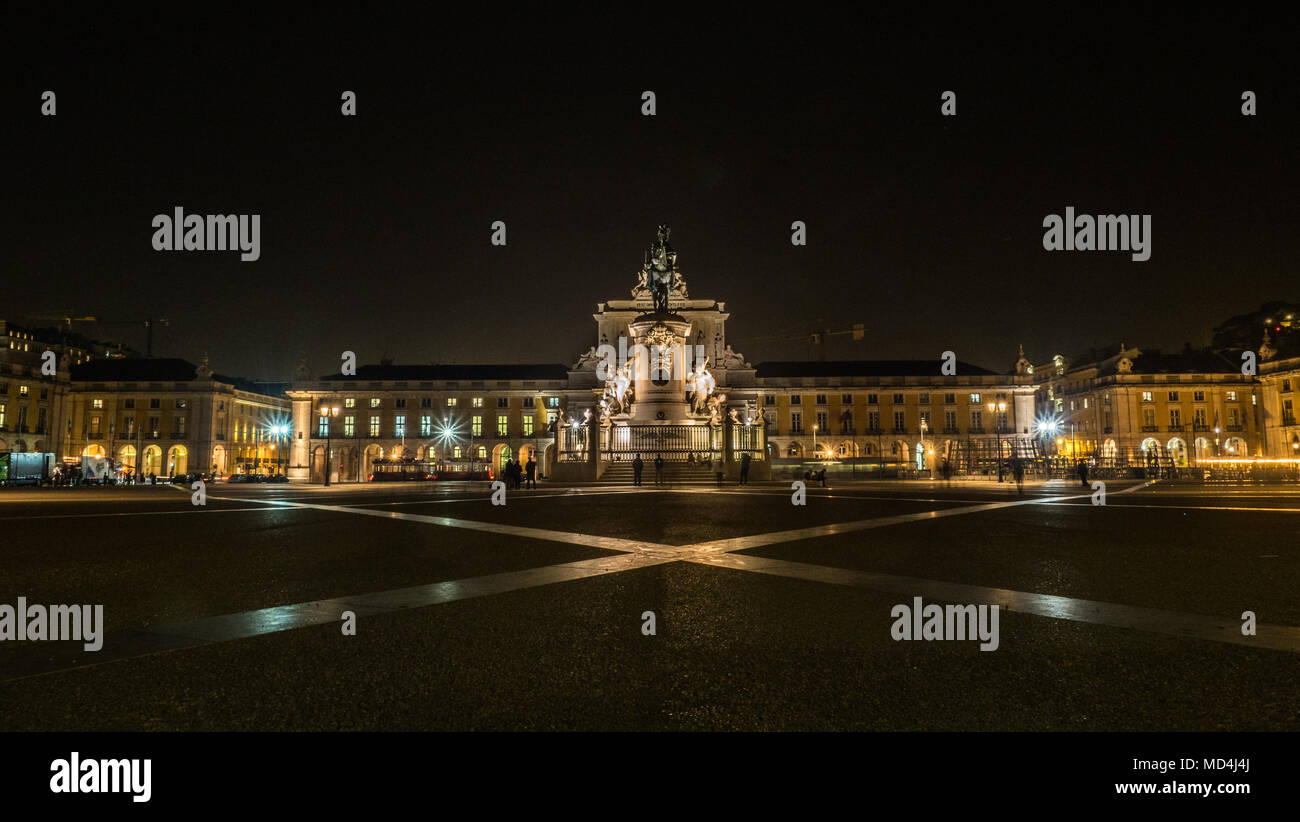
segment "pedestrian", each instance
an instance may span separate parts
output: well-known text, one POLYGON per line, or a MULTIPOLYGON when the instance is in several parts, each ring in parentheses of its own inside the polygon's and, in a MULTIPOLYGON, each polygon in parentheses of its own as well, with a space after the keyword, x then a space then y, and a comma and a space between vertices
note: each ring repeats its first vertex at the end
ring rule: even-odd
POLYGON ((1076 470, 1081 482, 1084 487, 1088 487, 1088 466, 1087 462, 1079 459, 1076 470))
POLYGON ((1017 458, 1012 460, 1012 470, 1019 494, 1023 494, 1023 486, 1025 469, 1020 459, 1017 458))
POLYGON ((748 453, 744 453, 741 459, 740 468, 740 485, 747 485, 749 472, 750 471, 751 455, 748 453))
POLYGON ((527 480, 526 487, 535 490, 536 488, 536 474, 537 464, 531 453, 525 468, 527 480))
POLYGON ((826 478, 826 468, 823 468, 818 474, 818 478, 823 488, 827 487, 826 478))
POLYGON ((664 467, 664 461, 661 454, 656 454, 656 457, 654 461, 655 471, 655 479, 656 485, 663 485, 664 467))
POLYGON ((639 453, 637 453, 632 463, 633 470, 634 486, 641 486, 642 482, 642 474, 644 463, 639 453))

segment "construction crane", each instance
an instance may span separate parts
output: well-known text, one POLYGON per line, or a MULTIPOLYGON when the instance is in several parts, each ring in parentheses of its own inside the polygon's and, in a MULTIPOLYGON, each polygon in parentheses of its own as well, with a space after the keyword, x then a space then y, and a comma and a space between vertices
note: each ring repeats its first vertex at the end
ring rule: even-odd
POLYGON ((140 320, 102 320, 94 316, 75 316, 75 312, 65 311, 55 314, 31 314, 25 315, 28 319, 41 320, 58 320, 62 326, 65 334, 69 333, 73 323, 83 323, 93 325, 143 325, 146 329, 146 356, 151 358, 153 350, 153 330, 156 323, 165 326, 170 326, 170 320, 163 318, 151 318, 140 320))
POLYGON ((828 337, 851 335, 854 341, 861 341, 865 339, 865 327, 863 323, 855 323, 847 329, 822 329, 801 333, 795 333, 746 337, 739 338, 738 343, 746 345, 753 343, 784 341, 801 341, 809 343, 816 359, 820 361, 825 361, 825 342, 828 337))

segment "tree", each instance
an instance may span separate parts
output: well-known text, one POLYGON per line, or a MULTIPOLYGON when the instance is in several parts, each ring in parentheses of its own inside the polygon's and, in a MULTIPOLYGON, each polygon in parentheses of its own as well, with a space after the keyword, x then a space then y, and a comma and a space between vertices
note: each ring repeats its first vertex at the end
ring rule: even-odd
POLYGON ((1268 331, 1274 340, 1300 334, 1300 302, 1275 300, 1263 304, 1255 311, 1229 318, 1214 328, 1211 346, 1219 350, 1231 349, 1250 350, 1257 348, 1262 339, 1266 321, 1271 320, 1268 331))

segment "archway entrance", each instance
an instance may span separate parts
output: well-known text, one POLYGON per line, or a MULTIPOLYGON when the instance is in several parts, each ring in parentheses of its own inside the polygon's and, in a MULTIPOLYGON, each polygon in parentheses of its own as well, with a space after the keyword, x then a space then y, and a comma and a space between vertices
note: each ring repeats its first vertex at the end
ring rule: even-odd
POLYGON ((168 475, 184 474, 188 473, 188 450, 183 446, 177 445, 170 448, 168 454, 168 475))
POLYGON ((323 483, 325 475, 325 447, 322 445, 313 448, 312 455, 310 475, 310 481, 323 483))
POLYGON ((383 447, 377 444, 372 443, 366 447, 363 453, 361 469, 362 479, 367 479, 373 471, 373 462, 377 459, 381 459, 385 456, 383 447))
POLYGON ((162 474, 162 451, 160 447, 156 445, 146 447, 143 453, 142 471, 142 475, 146 477, 151 474, 162 474))
POLYGON ((1188 463, 1187 447, 1182 439, 1176 437, 1169 440, 1167 447, 1170 459, 1176 467, 1186 467, 1188 463))
POLYGON ((346 446, 334 450, 334 457, 333 461, 337 471, 337 479, 342 480, 351 480, 358 479, 359 473, 357 458, 357 448, 353 446, 346 446))
POLYGON ((492 464, 494 472, 494 476, 498 478, 502 476, 507 462, 511 460, 513 453, 511 447, 505 444, 499 444, 493 448, 492 457, 492 464))
POLYGON ((909 460, 909 450, 906 442, 900 440, 893 443, 891 450, 891 455, 894 461, 902 468, 909 460))
POLYGON ((1198 437, 1194 442, 1194 450, 1195 460, 1199 460, 1213 456, 1211 443, 1206 437, 1198 437))

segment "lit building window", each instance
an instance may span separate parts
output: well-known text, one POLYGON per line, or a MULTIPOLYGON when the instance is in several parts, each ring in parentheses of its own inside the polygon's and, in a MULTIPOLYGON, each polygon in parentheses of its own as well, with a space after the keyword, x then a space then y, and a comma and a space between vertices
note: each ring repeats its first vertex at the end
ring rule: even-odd
POLYGON ((534 417, 530 415, 523 417, 523 436, 528 437, 533 436, 534 430, 534 417))
POLYGON ((497 427, 496 425, 497 435, 503 437, 508 436, 508 418, 504 416, 498 416, 496 419, 497 427))
POLYGON ((372 415, 369 419, 369 435, 372 437, 379 437, 380 433, 381 417, 377 415, 372 415))
POLYGON ((346 437, 355 437, 355 416, 351 415, 344 416, 344 426, 343 435, 346 437))
POLYGON ((394 437, 401 438, 405 438, 406 428, 406 415, 396 415, 394 418, 394 437))
POLYGON ((484 397, 474 397, 472 400, 472 407, 477 408, 482 408, 484 405, 484 397))
POLYGON ((432 436, 432 417, 428 415, 422 415, 420 418, 420 437, 427 437, 432 436))
POLYGON ((471 419, 471 430, 472 436, 481 437, 483 434, 483 415, 473 415, 471 419))

